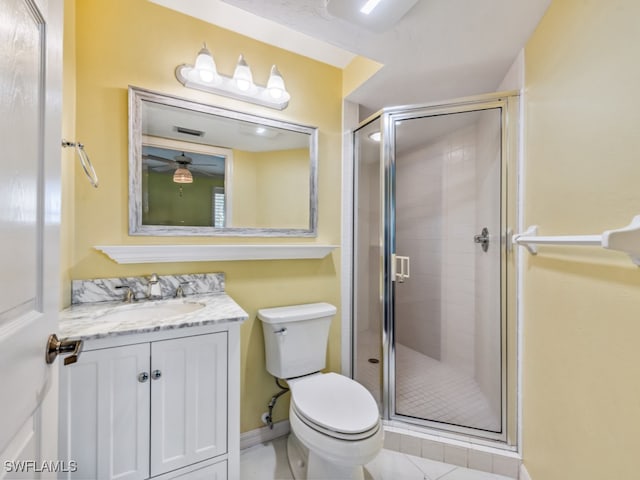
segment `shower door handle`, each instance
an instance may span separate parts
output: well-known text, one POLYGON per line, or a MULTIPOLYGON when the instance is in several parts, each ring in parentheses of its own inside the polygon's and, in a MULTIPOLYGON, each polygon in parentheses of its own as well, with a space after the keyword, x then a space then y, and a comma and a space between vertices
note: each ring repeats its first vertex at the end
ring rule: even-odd
POLYGON ((404 283, 405 280, 410 278, 410 258, 407 256, 401 256, 394 254, 392 256, 392 281, 396 281, 399 283, 404 283))
POLYGON ((490 241, 489 234, 487 227, 484 227, 481 232, 481 234, 477 235, 474 236, 474 242, 481 245, 483 252, 487 252, 488 250, 490 241))

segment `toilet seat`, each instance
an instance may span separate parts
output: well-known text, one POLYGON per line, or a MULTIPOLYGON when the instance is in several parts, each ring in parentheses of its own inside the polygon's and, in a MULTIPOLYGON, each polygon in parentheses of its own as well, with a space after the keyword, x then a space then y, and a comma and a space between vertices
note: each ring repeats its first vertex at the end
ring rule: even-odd
POLYGON ((291 408, 301 421, 311 428, 334 438, 353 441, 366 439, 376 434, 380 427, 380 417, 377 404, 368 390, 357 382, 345 376, 334 373, 328 373, 309 376, 288 381, 292 395, 291 408))
POLYGON ((380 430, 381 423, 379 422, 375 425, 370 430, 358 433, 345 433, 329 429, 322 426, 302 414, 296 407, 295 403, 291 403, 291 408, 293 412, 299 420, 310 428, 329 437, 341 440, 350 441, 354 441, 365 440, 375 435, 380 430))

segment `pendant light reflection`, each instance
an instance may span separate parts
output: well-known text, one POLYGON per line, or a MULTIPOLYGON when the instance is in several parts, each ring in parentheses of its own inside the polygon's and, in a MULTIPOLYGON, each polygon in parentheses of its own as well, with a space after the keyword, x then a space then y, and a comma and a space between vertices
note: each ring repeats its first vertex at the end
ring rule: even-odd
POLYGON ((188 184, 193 183, 193 177, 191 173, 187 168, 183 166, 179 166, 175 171, 173 177, 173 182, 180 184, 188 184))
POLYGON ((381 140, 381 132, 379 131, 375 131, 377 132, 373 132, 367 136, 373 141, 378 142, 382 141, 381 140))
POLYGON ((254 83, 252 72, 243 55, 240 55, 232 77, 218 73, 216 63, 205 43, 197 55, 194 65, 183 64, 178 66, 175 73, 178 80, 186 87, 200 90, 257 104, 280 110, 287 107, 290 99, 290 95, 286 88, 283 76, 274 64, 271 68, 266 87, 254 83))

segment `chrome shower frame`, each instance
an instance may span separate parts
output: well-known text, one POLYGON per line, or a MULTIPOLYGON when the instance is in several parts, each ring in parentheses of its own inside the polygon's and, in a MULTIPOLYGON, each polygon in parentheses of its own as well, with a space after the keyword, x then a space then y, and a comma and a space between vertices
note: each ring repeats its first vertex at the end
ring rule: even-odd
POLYGON ((357 305, 353 300, 357 287, 358 277, 355 273, 357 228, 357 192, 358 194, 356 132, 373 122, 379 121, 381 134, 380 149, 380 279, 380 309, 382 316, 381 350, 382 354, 382 418, 395 426, 424 427, 426 432, 469 442, 511 449, 517 448, 518 403, 517 346, 516 295, 515 254, 509 241, 517 220, 517 176, 519 93, 515 90, 458 99, 449 101, 386 108, 372 115, 360 123, 351 136, 353 148, 354 175, 353 242, 351 326, 352 340, 351 357, 352 377, 355 373, 357 345, 357 305), (395 283, 392 277, 392 259, 396 252, 395 223, 395 176, 396 172, 395 155, 395 121, 420 117, 469 112, 497 108, 501 111, 501 160, 500 253, 501 377, 501 419, 502 429, 499 433, 415 418, 397 414, 395 402, 395 374, 396 360, 394 319, 395 303, 395 283))

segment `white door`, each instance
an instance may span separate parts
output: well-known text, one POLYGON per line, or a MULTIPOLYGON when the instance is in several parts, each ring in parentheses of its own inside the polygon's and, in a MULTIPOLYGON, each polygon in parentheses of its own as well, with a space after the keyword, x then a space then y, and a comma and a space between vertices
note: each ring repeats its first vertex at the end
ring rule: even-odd
POLYGON ((172 340, 152 342, 151 354, 151 477, 156 475, 223 454, 227 452, 227 333, 216 333, 172 340))
POLYGON ((1 0, 0 6, 0 299, 0 477, 13 475, 14 460, 37 461, 23 466, 25 478, 35 478, 42 461, 56 461, 56 377, 52 367, 45 364, 45 346, 48 335, 56 330, 59 298, 58 235, 60 216, 60 171, 62 48, 62 0, 1 0))
POLYGON ((83 352, 76 364, 62 367, 60 378, 61 404, 60 431, 64 440, 60 447, 60 458, 69 464, 73 461, 77 464, 77 470, 63 477, 72 479, 141 480, 149 477, 149 412, 150 408, 149 365, 150 347, 149 343, 83 352))

